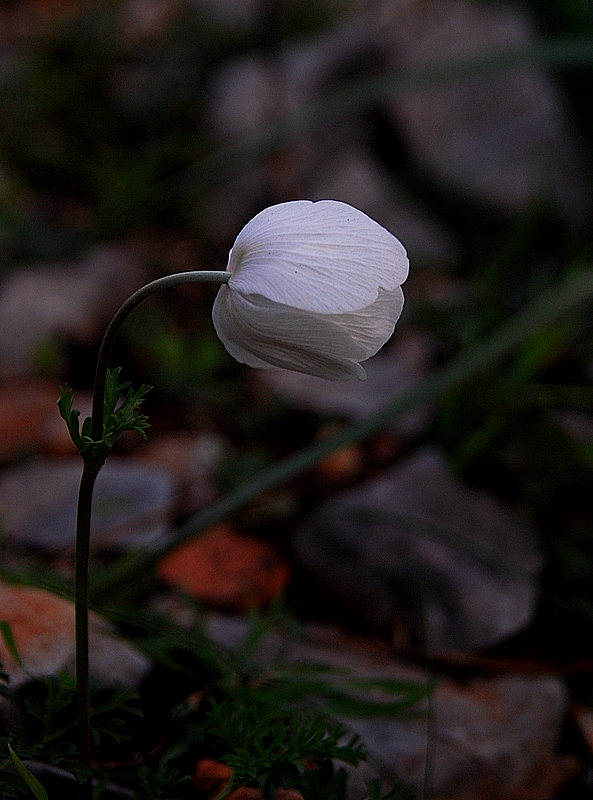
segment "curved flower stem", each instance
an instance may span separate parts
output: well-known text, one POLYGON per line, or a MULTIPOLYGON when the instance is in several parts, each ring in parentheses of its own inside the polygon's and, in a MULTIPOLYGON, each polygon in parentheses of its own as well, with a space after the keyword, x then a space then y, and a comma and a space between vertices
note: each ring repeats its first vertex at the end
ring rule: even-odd
MULTIPOLYGON (((89 771, 89 776, 81 788, 81 800, 92 800, 90 705, 89 680, 88 627, 89 546, 93 489, 98 474, 105 460, 104 456, 83 455, 84 466, 79 489, 76 530, 75 575, 76 681, 82 761, 89 771)), ((174 274, 152 281, 130 296, 115 314, 107 329, 102 342, 97 363, 93 393, 91 437, 95 443, 102 442, 104 434, 104 420, 105 390, 109 360, 113 345, 123 323, 132 310, 143 300, 158 291, 185 283, 200 282, 226 283, 230 276, 230 272, 214 271, 195 271, 174 274)))
POLYGON ((130 296, 123 304, 113 317, 104 335, 98 357, 93 394, 92 417, 92 438, 98 442, 103 436, 103 415, 106 379, 109 360, 114 343, 123 323, 132 310, 145 299, 158 291, 182 284, 196 282, 227 283, 232 273, 224 271, 192 271, 173 274, 155 280, 147 284, 130 296))

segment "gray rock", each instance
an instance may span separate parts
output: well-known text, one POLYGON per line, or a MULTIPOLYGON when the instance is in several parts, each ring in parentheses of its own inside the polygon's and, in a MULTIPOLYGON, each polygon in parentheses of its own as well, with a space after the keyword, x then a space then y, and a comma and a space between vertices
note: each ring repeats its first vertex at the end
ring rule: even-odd
POLYGON ((544 564, 536 534, 522 519, 486 493, 462 485, 453 478, 440 452, 428 446, 370 483, 335 496, 311 514, 294 532, 292 545, 301 564, 370 626, 392 625, 404 614, 420 642, 426 632, 428 648, 466 651, 495 645, 528 626, 533 616, 538 594, 537 577, 544 564))
MULTIPOLYGON (((553 758, 560 734, 562 720, 567 704, 567 692, 560 680, 550 677, 538 678, 519 676, 508 676, 488 679, 475 679, 463 685, 446 682, 435 691, 432 747, 431 783, 434 794, 455 797, 503 796, 531 781, 535 771, 553 758)), ((370 719, 349 719, 349 727, 358 733, 366 744, 372 761, 376 763, 385 778, 399 778, 420 793, 423 784, 428 739, 427 720, 414 722, 381 717, 370 719)))
POLYGON ((222 437, 212 433, 195 434, 184 432, 173 432, 150 438, 138 455, 142 461, 157 467, 166 469, 175 479, 178 490, 177 494, 176 511, 183 514, 191 514, 215 501, 218 495, 217 480, 217 472, 230 450, 230 443, 222 437))
MULTIPOLYGON (((208 122, 213 138, 225 142, 240 140, 305 107, 313 100, 343 82, 344 75, 357 74, 376 59, 378 51, 378 22, 373 14, 360 14, 318 34, 282 45, 272 56, 251 55, 225 62, 213 76, 209 88, 210 101, 208 122)), ((228 241, 229 247, 240 228, 272 198, 278 201, 306 196, 304 176, 317 173, 326 154, 320 148, 320 138, 316 131, 305 134, 285 149, 280 162, 273 160, 243 168, 242 174, 225 182, 211 194, 206 212, 206 224, 213 241, 228 241)), ((359 125, 351 117, 346 125, 333 126, 326 136, 332 143, 324 145, 334 153, 344 141, 350 142, 359 135, 359 125)))
MULTIPOLYGON (((439 682, 433 694, 431 708, 425 700, 410 708, 416 715, 357 717, 339 717, 339 721, 361 736, 369 754, 369 763, 352 772, 349 800, 360 800, 365 797, 364 778, 379 775, 388 783, 398 778, 421 793, 425 776, 427 752, 431 753, 431 797, 452 797, 477 798, 506 796, 516 792, 546 765, 554 761, 567 701, 566 687, 554 677, 505 676, 490 678, 477 678, 461 683, 449 679, 439 682)), ((321 668, 322 679, 345 691, 357 679, 373 680, 388 679, 426 685, 427 675, 422 670, 403 665, 360 641, 352 642, 331 631, 307 628, 301 638, 276 631, 266 633, 251 656, 251 669, 273 675, 274 666, 290 671, 290 666, 314 665, 321 668)), ((237 652, 245 642, 249 626, 245 619, 212 614, 208 619, 207 632, 221 646, 237 652)), ((393 696, 375 687, 361 694, 359 689, 352 694, 375 702, 394 700, 393 696)))
MULTIPOLYGON (((47 457, 34 459, 4 472, 0 478, 0 518, 5 535, 26 545, 54 551, 74 548, 76 509, 82 462, 78 457, 64 459, 47 457)), ((174 483, 168 471, 146 465, 133 459, 111 458, 99 473, 94 490, 91 546, 119 549, 132 549, 136 547, 149 547, 161 539, 168 530, 168 515, 174 499, 174 483)))
POLYGON ((371 60, 375 59, 379 51, 379 33, 377 20, 371 14, 361 14, 318 34, 287 43, 271 56, 250 55, 225 62, 214 76, 210 88, 211 102, 209 120, 212 133, 222 140, 238 139, 287 114, 297 110, 333 85, 340 82, 344 73, 361 70, 371 60))
MULTIPOLYGON (((535 203, 546 200, 554 205, 569 226, 581 226, 591 215, 591 198, 585 175, 584 160, 566 120, 565 111, 558 88, 547 71, 532 65, 518 68, 473 74, 442 86, 427 86, 395 97, 390 104, 393 119, 419 165, 443 184, 508 213, 523 213, 535 203)), ((408 69, 508 48, 532 45, 536 42, 534 27, 526 11, 518 6, 455 0, 435 0, 430 3, 385 4, 383 21, 389 61, 393 67, 408 69)))

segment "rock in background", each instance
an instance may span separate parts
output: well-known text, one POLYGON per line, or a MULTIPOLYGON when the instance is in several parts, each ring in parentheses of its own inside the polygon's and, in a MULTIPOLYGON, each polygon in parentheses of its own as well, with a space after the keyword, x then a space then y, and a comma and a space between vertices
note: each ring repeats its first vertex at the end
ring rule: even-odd
MULTIPOLYGON (((4 642, 0 640, 0 659, 3 670, 8 675, 10 688, 14 689, 31 679, 59 673, 63 668, 74 674, 75 666, 75 635, 74 604, 49 592, 25 586, 0 583, 0 618, 10 624, 17 650, 23 666, 17 664, 4 642)), ((141 652, 118 636, 110 624, 92 612, 89 621, 89 648, 90 674, 105 686, 120 685, 127 688, 135 688, 146 675, 150 667, 150 662, 141 652)))
MULTIPOLYGON (((81 461, 78 457, 66 458, 35 458, 5 471, 0 477, 0 519, 6 537, 25 546, 55 552, 74 549, 78 490, 81 472, 81 461)), ((175 485, 170 473, 164 469, 147 465, 138 460, 111 458, 102 469, 97 479, 93 499, 93 517, 91 529, 91 546, 118 550, 142 547, 149 548, 162 539, 170 529, 169 515, 173 504, 175 485)))
POLYGON ((94 249, 75 264, 58 264, 36 265, 14 273, 0 287, 0 378, 16 378, 30 375, 38 369, 45 349, 50 348, 60 339, 81 344, 93 343, 101 337, 111 317, 123 301, 146 281, 146 273, 135 255, 124 247, 105 246, 94 249))
MULTIPOLYGON (((550 202, 567 225, 579 227, 591 216, 591 201, 584 173, 584 163, 577 144, 566 123, 562 99, 559 89, 545 69, 531 65, 465 76, 441 87, 431 86, 396 97, 389 103, 392 117, 419 167, 438 180, 440 184, 508 214, 520 214, 539 202, 550 202)), ((467 0, 433 0, 429 3, 384 4, 383 11, 389 63, 404 70, 493 51, 537 44, 537 36, 528 13, 516 5, 474 3, 467 0)))
POLYGON ((373 481, 337 495, 312 512, 294 532, 293 545, 298 562, 333 596, 340 599, 358 619, 374 629, 394 625, 404 615, 417 643, 436 649, 469 650, 493 646, 525 628, 533 618, 538 596, 538 576, 544 564, 536 533, 528 524, 489 494, 461 485, 452 476, 441 454, 434 448, 424 448, 373 481))

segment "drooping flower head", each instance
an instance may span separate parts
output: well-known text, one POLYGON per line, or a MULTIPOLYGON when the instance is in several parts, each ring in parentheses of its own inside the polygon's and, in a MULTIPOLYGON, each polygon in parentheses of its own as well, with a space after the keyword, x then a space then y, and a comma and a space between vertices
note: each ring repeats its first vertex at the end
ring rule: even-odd
POLYGON ((230 354, 241 363, 260 368, 282 368, 335 380, 345 379, 354 375, 362 379, 367 376, 360 363, 375 354, 391 335, 402 310, 404 301, 401 285, 408 275, 408 261, 404 247, 393 235, 358 209, 341 202, 326 200, 315 202, 301 200, 274 205, 257 214, 239 233, 230 252, 227 268, 232 274, 228 282, 219 289, 212 312, 216 332, 230 354))

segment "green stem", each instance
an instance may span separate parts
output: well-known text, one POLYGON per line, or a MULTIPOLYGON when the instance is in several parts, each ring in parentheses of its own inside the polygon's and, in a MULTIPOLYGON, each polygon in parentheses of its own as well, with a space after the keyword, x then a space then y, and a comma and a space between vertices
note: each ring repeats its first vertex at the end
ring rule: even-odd
POLYGON ((93 392, 92 423, 91 435, 95 441, 99 441, 103 435, 103 416, 106 380, 109 361, 115 340, 127 316, 145 299, 158 291, 182 284, 208 282, 221 284, 228 282, 231 273, 224 271, 189 271, 165 276, 148 283, 129 297, 123 304, 113 317, 107 329, 102 342, 98 358, 93 392))
POLYGON ((81 800, 92 800, 91 751, 89 673, 88 638, 88 569, 92 498, 95 481, 101 466, 97 464, 84 464, 78 498, 75 562, 75 624, 76 646, 76 681, 81 751, 81 761, 89 771, 89 775, 81 787, 81 800))
MULTIPOLYGON (((88 626, 89 590, 89 558, 92 498, 95 481, 104 461, 87 460, 84 464, 79 491, 76 530, 75 573, 75 618, 77 694, 82 763, 91 771, 91 739, 90 716, 88 626)), ((226 283, 231 275, 227 272, 198 271, 173 274, 156 280, 144 286, 124 302, 111 321, 103 338, 97 363, 93 395, 92 421, 91 436, 95 442, 101 442, 104 435, 104 414, 105 390, 109 360, 115 339, 125 320, 132 310, 143 300, 158 291, 184 283, 197 282, 226 283)), ((92 800, 92 777, 90 773, 81 788, 81 800, 92 800)))

